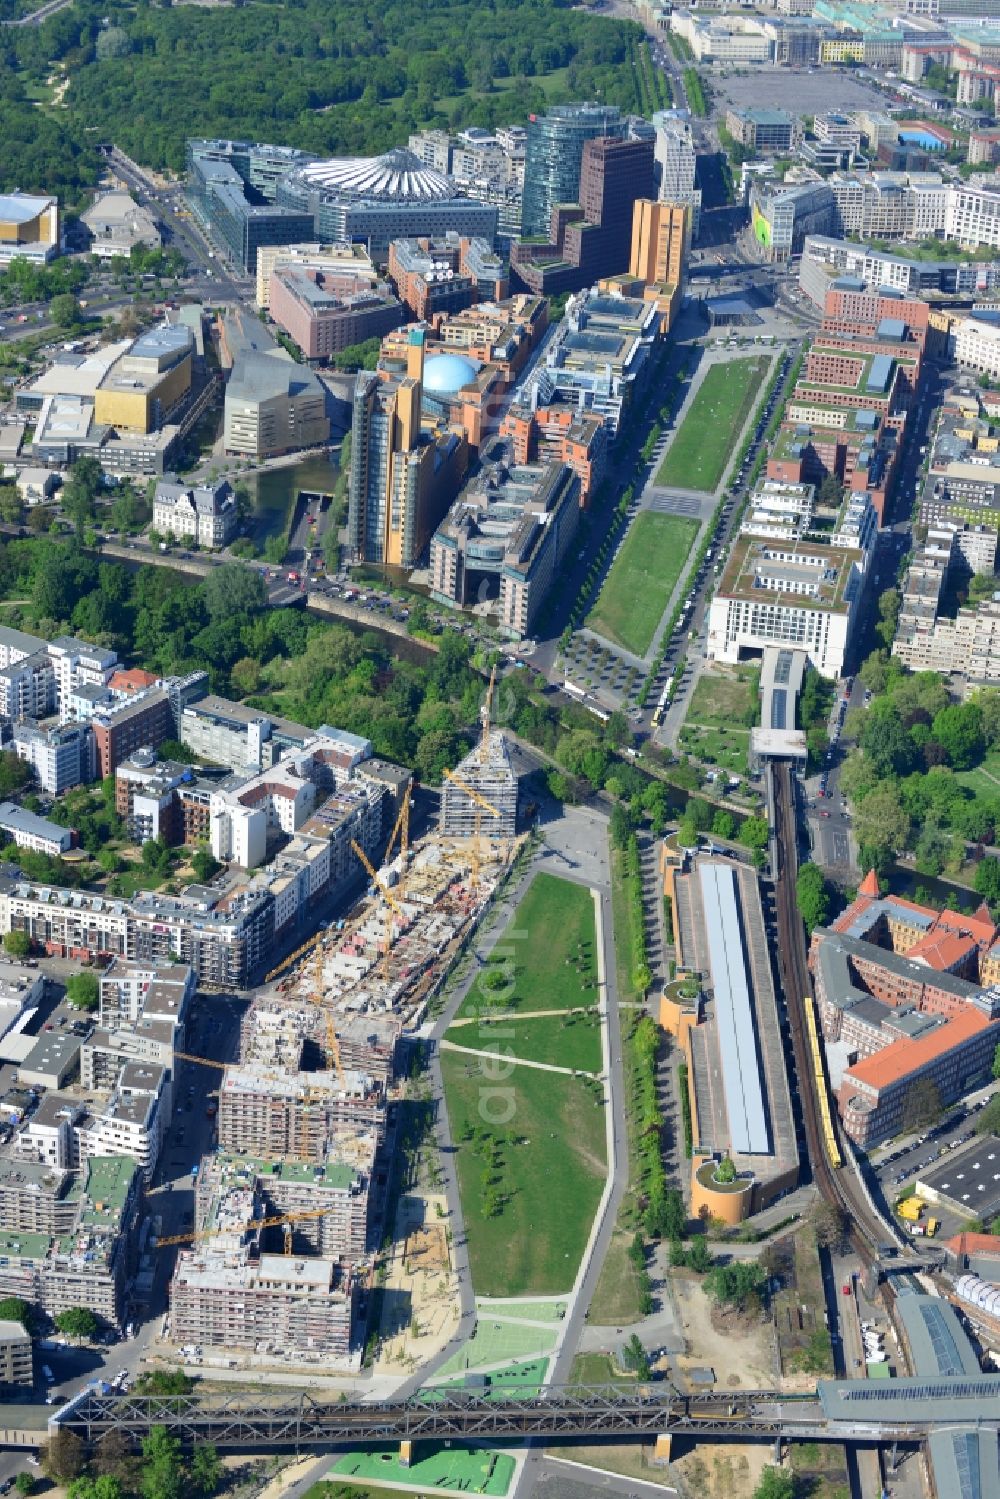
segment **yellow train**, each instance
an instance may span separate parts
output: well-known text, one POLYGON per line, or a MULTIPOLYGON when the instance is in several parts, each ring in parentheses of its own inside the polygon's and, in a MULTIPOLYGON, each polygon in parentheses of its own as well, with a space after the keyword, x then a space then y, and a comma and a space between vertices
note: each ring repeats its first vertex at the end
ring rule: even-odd
POLYGON ((824 1147, 830 1166, 836 1169, 842 1165, 842 1158, 833 1125, 829 1091, 822 1050, 819 1038, 813 999, 810 994, 805 994, 803 1001, 816 1094, 819 1108, 820 1124, 824 1147))

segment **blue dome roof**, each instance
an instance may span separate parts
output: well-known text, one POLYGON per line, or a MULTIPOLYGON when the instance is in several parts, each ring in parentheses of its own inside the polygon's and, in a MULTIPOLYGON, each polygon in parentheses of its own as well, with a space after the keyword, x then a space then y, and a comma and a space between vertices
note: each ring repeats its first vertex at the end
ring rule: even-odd
POLYGON ((479 366, 477 362, 462 355, 451 353, 432 355, 425 361, 423 385, 428 394, 440 396, 450 396, 475 379, 479 366))

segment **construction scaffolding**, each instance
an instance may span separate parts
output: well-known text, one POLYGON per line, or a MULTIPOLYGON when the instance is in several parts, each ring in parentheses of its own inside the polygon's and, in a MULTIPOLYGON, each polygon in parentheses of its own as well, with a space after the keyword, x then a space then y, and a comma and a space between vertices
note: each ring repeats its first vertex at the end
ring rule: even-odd
POLYGON ((480 825, 492 840, 511 840, 515 837, 517 808, 517 778, 511 764, 506 737, 502 730, 487 727, 481 740, 473 751, 458 764, 451 778, 446 777, 441 793, 439 826, 443 838, 468 839, 478 836, 480 825), (495 815, 482 819, 482 803, 476 801, 471 792, 495 809, 495 815))

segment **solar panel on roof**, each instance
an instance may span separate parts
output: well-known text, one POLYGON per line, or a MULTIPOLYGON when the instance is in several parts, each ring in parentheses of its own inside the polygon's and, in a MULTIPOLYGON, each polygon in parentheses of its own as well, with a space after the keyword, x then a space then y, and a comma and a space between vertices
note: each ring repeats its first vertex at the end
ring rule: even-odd
POLYGON ((784 730, 787 726, 787 692, 780 688, 776 688, 772 691, 771 699, 770 727, 774 730, 784 730))

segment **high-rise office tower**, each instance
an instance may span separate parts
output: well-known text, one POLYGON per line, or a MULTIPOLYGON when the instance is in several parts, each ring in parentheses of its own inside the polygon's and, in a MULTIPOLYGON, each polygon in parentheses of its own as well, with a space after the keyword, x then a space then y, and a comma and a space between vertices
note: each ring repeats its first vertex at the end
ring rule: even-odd
POLYGON ((661 201, 686 204, 691 210, 690 234, 697 238, 701 207, 701 191, 696 186, 696 154, 690 122, 664 110, 653 116, 652 123, 655 129, 655 158, 657 181, 657 196, 661 201))
POLYGON ((677 286, 681 285, 690 213, 684 204, 639 199, 634 203, 629 274, 649 285, 666 284, 677 286))
POLYGON ((531 116, 528 122, 521 229, 523 237, 549 235, 553 208, 559 204, 577 202, 583 151, 586 141, 602 137, 626 138, 629 122, 616 107, 587 103, 555 106, 542 116, 531 116))
POLYGON ((423 427, 424 329, 415 327, 410 333, 406 374, 388 377, 372 372, 360 372, 354 391, 348 527, 351 546, 357 559, 379 564, 414 567, 455 495, 469 463, 466 437, 438 423, 423 427))

